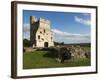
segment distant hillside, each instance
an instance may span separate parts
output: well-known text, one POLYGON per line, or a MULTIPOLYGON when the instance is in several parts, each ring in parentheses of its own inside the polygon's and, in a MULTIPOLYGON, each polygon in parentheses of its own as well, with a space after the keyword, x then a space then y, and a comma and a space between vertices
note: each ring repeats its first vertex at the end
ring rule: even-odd
POLYGON ((90 47, 91 45, 91 43, 79 43, 75 44, 65 44, 68 45, 77 45, 85 47, 86 45, 86 47, 90 47))
POLYGON ((75 43, 71 44, 73 43, 69 44, 65 44, 64 42, 59 43, 61 42, 54 42, 54 45, 61 45, 72 46, 72 45, 75 46, 77 45, 85 47, 86 45, 86 47, 90 47, 91 45, 91 43, 75 43))

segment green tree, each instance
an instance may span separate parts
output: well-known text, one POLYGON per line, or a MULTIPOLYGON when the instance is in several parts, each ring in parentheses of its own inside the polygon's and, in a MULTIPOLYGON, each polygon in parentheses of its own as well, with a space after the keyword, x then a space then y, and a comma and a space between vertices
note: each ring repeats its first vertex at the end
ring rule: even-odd
POLYGON ((30 41, 31 40, 25 39, 23 41, 23 46, 26 47, 30 47, 31 46, 30 41))

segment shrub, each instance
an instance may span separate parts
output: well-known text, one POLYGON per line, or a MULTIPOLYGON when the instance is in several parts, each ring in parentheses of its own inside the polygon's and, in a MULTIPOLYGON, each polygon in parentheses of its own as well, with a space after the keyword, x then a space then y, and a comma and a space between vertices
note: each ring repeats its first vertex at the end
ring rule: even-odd
POLYGON ((70 50, 69 51, 66 47, 62 47, 62 49, 61 47, 59 51, 58 54, 59 52, 58 56, 61 60, 61 63, 63 63, 65 59, 71 59, 71 55, 70 50))
POLYGON ((23 46, 26 47, 30 47, 31 45, 29 40, 28 39, 24 39, 23 42, 23 46))

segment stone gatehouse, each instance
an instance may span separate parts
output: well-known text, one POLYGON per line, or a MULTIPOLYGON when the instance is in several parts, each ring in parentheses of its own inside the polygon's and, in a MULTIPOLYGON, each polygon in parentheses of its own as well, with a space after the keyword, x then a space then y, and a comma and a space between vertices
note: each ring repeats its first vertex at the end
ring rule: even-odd
POLYGON ((42 18, 39 18, 39 19, 34 16, 30 16, 30 37, 31 45, 34 47, 49 47, 54 46, 53 37, 53 32, 51 30, 51 25, 50 21, 42 18))

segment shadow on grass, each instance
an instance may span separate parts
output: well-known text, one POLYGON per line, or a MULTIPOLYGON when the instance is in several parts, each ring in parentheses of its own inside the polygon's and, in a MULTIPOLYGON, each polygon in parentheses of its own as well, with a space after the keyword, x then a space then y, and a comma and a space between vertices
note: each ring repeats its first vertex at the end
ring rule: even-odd
POLYGON ((47 53, 43 55, 43 57, 56 58, 58 57, 58 51, 54 48, 43 48, 41 49, 36 49, 39 51, 47 51, 47 53))
POLYGON ((55 51, 48 51, 47 53, 42 56, 52 58, 57 58, 58 56, 57 52, 55 51))

